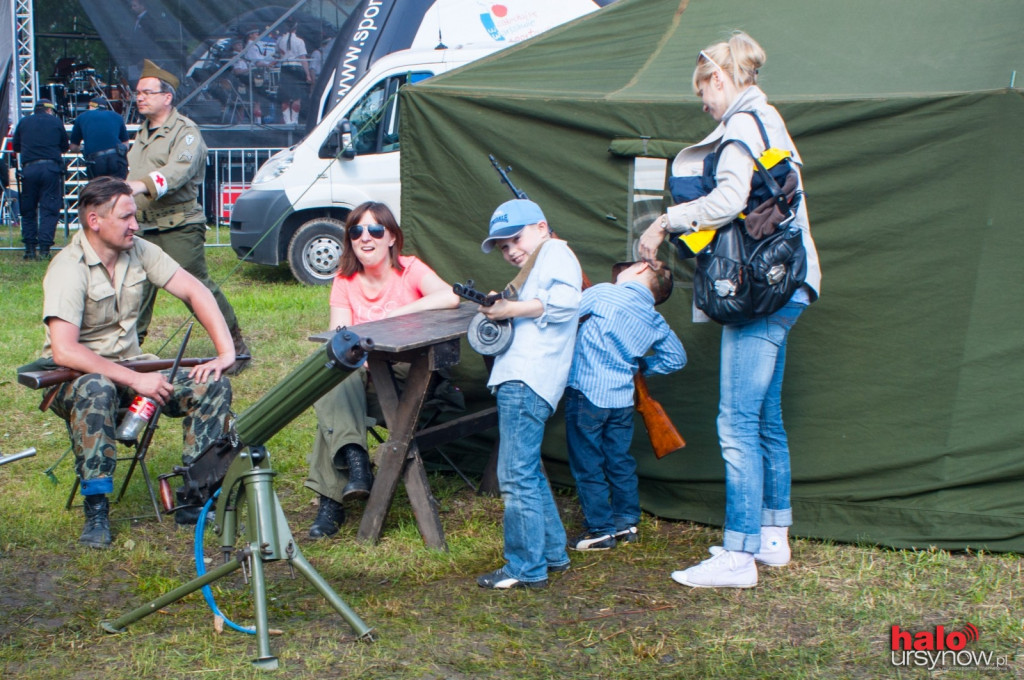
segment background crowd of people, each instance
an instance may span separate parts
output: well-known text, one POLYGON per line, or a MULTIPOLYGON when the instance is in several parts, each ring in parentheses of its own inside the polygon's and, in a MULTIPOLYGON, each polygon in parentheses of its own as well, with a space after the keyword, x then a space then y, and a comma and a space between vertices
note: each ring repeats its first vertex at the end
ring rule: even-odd
POLYGON ((297 125, 302 117, 302 103, 309 97, 310 89, 321 73, 325 58, 333 43, 334 37, 302 37, 299 22, 293 20, 269 32, 257 26, 248 27, 241 32, 216 39, 198 61, 187 71, 197 86, 203 86, 203 97, 221 104, 220 122, 297 125), (225 66, 230 66, 226 72, 216 75, 225 66))

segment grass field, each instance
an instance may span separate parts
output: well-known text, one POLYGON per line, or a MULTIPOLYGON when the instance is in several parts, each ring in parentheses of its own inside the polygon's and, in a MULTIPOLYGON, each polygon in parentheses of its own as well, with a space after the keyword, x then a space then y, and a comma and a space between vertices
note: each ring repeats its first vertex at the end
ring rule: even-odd
MULTIPOLYGON (((553 577, 546 591, 490 592, 476 587, 474 577, 501 564, 501 500, 476 496, 455 476, 431 477, 451 551, 444 553, 425 549, 401 489, 378 545, 357 543, 352 518, 334 539, 316 544, 305 537, 316 508, 302 484, 316 420, 307 411, 270 440, 278 494, 304 555, 375 633, 373 642, 357 641, 346 623, 302 577, 292 578, 284 564, 267 567, 270 625, 282 632, 270 639, 286 678, 532 679, 563 678, 1024 678, 1024 613, 1022 561, 1017 555, 910 551, 796 539, 791 566, 762 570, 759 587, 747 591, 681 588, 669 579, 670 571, 703 559, 720 536, 720 529, 644 516, 639 543, 603 553, 572 553, 572 569, 553 577), (969 623, 980 631, 955 664, 947 657, 933 668, 894 664, 890 651, 891 626, 914 632, 962 631, 969 623), (991 653, 989 668, 976 663, 991 653)), ((80 509, 63 510, 73 478, 70 454, 46 476, 68 446, 64 426, 56 416, 36 410, 40 395, 16 384, 15 368, 36 358, 43 342, 40 283, 46 264, 22 262, 19 252, 0 251, 0 364, 0 453, 11 454, 33 445, 39 455, 0 467, 0 678, 104 680, 111 678, 250 678, 261 674, 249 663, 256 653, 254 637, 231 631, 215 633, 213 615, 196 593, 130 626, 124 635, 106 635, 97 627, 193 578, 192 535, 167 521, 123 519, 147 510, 144 484, 137 478, 122 503, 113 507, 114 547, 107 551, 83 550, 76 543, 82 524, 80 509)), ((254 402, 312 352, 306 336, 326 325, 327 289, 298 286, 285 271, 238 264, 229 248, 208 249, 211 268, 236 307, 257 361, 234 382, 236 412, 254 402)), ((235 622, 250 625, 253 600, 238 573, 215 583, 216 602, 235 622)), ((186 321, 183 306, 162 294, 147 349, 153 351, 186 321)), ((150 459, 155 474, 178 461, 177 430, 168 419, 159 431, 150 459)), ((573 490, 559 489, 557 497, 569 534, 579 530, 580 516, 573 490)), ((212 348, 198 327, 188 353, 199 356, 212 348)), ((207 556, 216 558, 214 538, 207 537, 207 556)))

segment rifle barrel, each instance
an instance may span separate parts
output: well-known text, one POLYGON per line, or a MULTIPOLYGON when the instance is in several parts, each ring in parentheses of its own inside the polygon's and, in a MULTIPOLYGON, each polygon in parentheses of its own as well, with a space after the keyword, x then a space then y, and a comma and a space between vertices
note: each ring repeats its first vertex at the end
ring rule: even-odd
POLYGON ((492 165, 498 173, 502 182, 511 190, 516 199, 528 200, 528 195, 523 191, 516 187, 507 174, 507 170, 511 170, 510 166, 506 169, 502 168, 496 158, 490 153, 488 157, 492 165))

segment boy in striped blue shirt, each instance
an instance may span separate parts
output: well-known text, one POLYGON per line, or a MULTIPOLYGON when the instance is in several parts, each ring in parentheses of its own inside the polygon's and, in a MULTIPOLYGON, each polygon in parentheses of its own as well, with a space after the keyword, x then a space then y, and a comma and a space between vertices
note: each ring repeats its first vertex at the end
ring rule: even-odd
POLYGON ((611 549, 620 541, 631 542, 638 540, 637 525, 640 515, 636 462, 630 453, 634 418, 634 374, 641 369, 644 375, 671 373, 685 366, 686 356, 682 343, 654 307, 669 298, 673 284, 671 272, 665 266, 655 269, 646 261, 618 264, 613 271, 615 283, 601 283, 584 290, 579 313, 581 320, 566 390, 565 413, 569 459, 584 517, 585 532, 570 541, 570 547, 582 551, 611 549))

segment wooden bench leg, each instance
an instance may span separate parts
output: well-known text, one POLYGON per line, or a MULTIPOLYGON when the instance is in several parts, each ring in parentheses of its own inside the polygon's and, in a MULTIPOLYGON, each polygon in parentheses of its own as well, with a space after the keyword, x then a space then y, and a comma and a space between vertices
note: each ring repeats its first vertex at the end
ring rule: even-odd
POLYGON ((425 543, 428 547, 447 552, 447 545, 445 540, 443 527, 439 515, 439 504, 432 493, 424 466, 414 442, 410 450, 410 457, 406 464, 404 480, 408 497, 417 521, 418 528, 425 543))
MULTIPOLYGON (((359 526, 357 537, 360 541, 376 543, 379 539, 399 481, 403 477, 413 439, 415 428, 431 375, 428 357, 424 356, 413 361, 406 381, 404 393, 408 398, 403 402, 399 401, 387 362, 377 360, 371 355, 368 364, 389 432, 389 440, 378 448, 377 474, 359 526)), ((412 501, 413 491, 407 487, 407 491, 412 501)))

